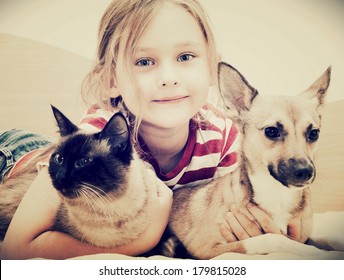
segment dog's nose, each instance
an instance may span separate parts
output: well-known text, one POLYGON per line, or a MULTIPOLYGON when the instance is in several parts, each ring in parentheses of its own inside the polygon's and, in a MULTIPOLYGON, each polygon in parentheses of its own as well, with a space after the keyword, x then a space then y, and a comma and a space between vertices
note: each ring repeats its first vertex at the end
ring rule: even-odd
POLYGON ((301 159, 299 160, 298 160, 293 159, 289 160, 289 176, 288 174, 289 179, 288 180, 291 184, 296 185, 302 185, 306 183, 312 179, 314 175, 314 170, 313 166, 309 164, 306 160, 301 159))
POLYGON ((313 177, 313 168, 309 165, 305 166, 303 166, 295 167, 294 174, 295 181, 304 182, 308 181, 309 180, 313 177))
POLYGON ((301 187, 307 184, 312 183, 315 177, 315 169, 311 161, 305 159, 301 159, 291 158, 287 160, 283 160, 279 161, 276 170, 272 164, 269 165, 269 171, 271 175, 285 186, 292 186, 301 187))

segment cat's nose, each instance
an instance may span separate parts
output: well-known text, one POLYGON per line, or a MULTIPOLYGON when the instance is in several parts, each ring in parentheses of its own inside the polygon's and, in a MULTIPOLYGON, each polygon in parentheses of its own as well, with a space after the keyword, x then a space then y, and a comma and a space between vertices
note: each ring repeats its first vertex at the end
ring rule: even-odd
POLYGON ((74 198, 78 196, 78 187, 73 184, 72 182, 68 182, 67 180, 59 181, 55 180, 53 183, 53 185, 58 192, 63 196, 67 198, 74 198))

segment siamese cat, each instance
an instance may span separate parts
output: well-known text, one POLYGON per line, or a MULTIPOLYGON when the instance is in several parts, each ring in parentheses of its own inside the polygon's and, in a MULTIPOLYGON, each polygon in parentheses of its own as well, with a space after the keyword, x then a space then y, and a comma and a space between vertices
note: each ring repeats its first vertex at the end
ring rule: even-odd
POLYGON ((101 247, 114 247, 126 244, 138 238, 147 228, 150 221, 152 192, 157 192, 155 178, 149 173, 144 163, 138 156, 131 142, 129 128, 126 120, 121 113, 115 113, 105 126, 103 130, 97 133, 91 133, 80 129, 66 117, 56 108, 52 106, 53 112, 58 125, 61 138, 59 142, 50 147, 28 164, 19 172, 5 180, 0 186, 0 239, 3 239, 13 216, 22 198, 37 174, 36 163, 50 154, 49 167, 49 173, 52 185, 59 195, 61 202, 55 217, 54 225, 52 229, 67 233, 84 242, 101 247))

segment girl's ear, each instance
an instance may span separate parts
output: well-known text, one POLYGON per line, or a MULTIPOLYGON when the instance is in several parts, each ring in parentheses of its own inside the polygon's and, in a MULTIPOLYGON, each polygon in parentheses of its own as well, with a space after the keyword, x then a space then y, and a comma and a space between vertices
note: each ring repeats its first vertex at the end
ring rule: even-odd
POLYGON ((120 94, 117 86, 117 82, 115 77, 111 77, 109 80, 109 84, 108 82, 109 88, 108 87, 109 97, 111 98, 115 98, 119 96, 120 96, 120 94))
POLYGON ((218 86, 218 78, 216 74, 212 73, 210 73, 210 86, 218 86))
POLYGON ((105 72, 99 73, 100 77, 99 77, 104 88, 108 94, 108 97, 111 98, 115 98, 119 96, 120 95, 118 91, 117 82, 116 78, 112 72, 111 70, 110 73, 107 71, 103 71, 105 72))
POLYGON ((209 85, 210 87, 214 86, 218 87, 218 65, 217 63, 216 68, 215 66, 213 70, 210 64, 210 85, 209 85))

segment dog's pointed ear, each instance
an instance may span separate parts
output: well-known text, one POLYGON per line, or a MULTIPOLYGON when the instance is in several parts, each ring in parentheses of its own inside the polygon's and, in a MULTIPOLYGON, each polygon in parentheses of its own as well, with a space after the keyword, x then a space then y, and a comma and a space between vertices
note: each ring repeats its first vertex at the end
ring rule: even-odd
POLYGON ((221 61, 218 66, 218 72, 219 86, 220 94, 223 100, 225 107, 226 112, 232 117, 240 116, 241 111, 246 111, 250 109, 252 102, 259 92, 249 84, 245 78, 240 72, 230 65, 221 61))
POLYGON ((58 126, 59 128, 59 132, 62 137, 75 133, 77 130, 78 132, 78 127, 71 122, 64 114, 55 107, 52 104, 51 106, 52 110, 58 126))
POLYGON ((325 72, 312 84, 310 85, 308 89, 301 93, 301 95, 305 97, 314 100, 317 104, 317 108, 321 107, 324 103, 328 88, 330 84, 331 76, 331 66, 329 66, 325 72))

